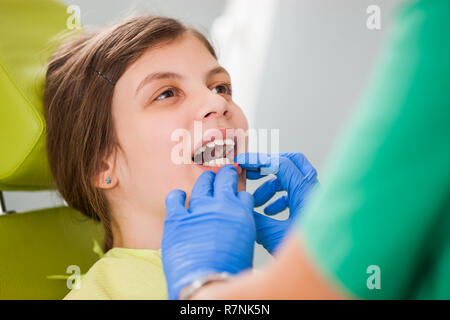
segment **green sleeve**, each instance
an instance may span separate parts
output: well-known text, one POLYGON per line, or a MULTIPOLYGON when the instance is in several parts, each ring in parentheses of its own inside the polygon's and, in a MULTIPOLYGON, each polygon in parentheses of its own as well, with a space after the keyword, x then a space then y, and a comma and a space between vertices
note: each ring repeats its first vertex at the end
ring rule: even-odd
MULTIPOLYGON (((351 296, 369 299, 399 299, 416 297, 425 278, 444 289, 440 293, 450 299, 450 279, 448 270, 433 276, 433 263, 443 265, 446 256, 445 266, 450 266, 449 243, 450 218, 449 205, 450 88, 449 39, 450 22, 449 0, 425 0, 407 4, 398 11, 388 42, 370 86, 357 113, 333 153, 322 178, 322 190, 315 194, 296 225, 307 253, 326 278, 351 296), (369 289, 367 278, 379 274, 380 288, 369 289), (440 253, 441 248, 447 248, 446 255, 440 253)), ((376 284, 371 277, 370 284, 376 284)))

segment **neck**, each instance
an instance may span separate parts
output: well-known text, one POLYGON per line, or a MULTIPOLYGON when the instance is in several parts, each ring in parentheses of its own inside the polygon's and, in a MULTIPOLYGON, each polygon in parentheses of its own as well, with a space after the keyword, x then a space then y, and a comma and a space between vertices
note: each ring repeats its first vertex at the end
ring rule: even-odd
POLYGON ((135 211, 126 211, 125 215, 114 214, 114 220, 112 223, 113 243, 113 247, 118 247, 136 249, 148 249, 157 250, 161 248, 161 241, 163 233, 164 221, 165 213, 147 212, 139 213, 135 211), (129 214, 131 212, 134 214, 129 214))

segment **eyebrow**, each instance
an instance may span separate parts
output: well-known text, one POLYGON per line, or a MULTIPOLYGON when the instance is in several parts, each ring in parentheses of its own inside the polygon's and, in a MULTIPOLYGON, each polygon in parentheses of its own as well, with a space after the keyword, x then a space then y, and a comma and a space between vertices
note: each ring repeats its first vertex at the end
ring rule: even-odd
MULTIPOLYGON (((172 79, 181 80, 185 78, 181 75, 173 72, 156 72, 154 73, 148 74, 140 83, 136 90, 135 95, 137 95, 138 91, 151 82, 156 80, 167 79, 172 79)), ((208 71, 206 75, 205 79, 212 77, 212 76, 221 73, 225 73, 229 78, 230 76, 226 69, 220 66, 218 66, 208 71)))

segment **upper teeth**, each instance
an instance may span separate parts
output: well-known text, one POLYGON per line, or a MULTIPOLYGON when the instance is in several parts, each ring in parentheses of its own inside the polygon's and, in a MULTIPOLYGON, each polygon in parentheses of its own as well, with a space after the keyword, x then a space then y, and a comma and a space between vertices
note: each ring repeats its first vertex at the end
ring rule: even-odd
POLYGON ((231 163, 231 161, 226 157, 230 151, 234 150, 234 146, 235 144, 233 139, 228 138, 224 140, 220 139, 216 139, 197 149, 194 154, 193 162, 209 166, 218 166, 231 163), (214 149, 214 156, 211 155, 214 149))

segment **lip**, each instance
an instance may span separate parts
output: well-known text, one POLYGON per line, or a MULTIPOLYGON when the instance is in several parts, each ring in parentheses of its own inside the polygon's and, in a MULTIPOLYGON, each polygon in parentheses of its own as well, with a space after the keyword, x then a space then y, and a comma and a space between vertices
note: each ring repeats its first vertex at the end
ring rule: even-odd
MULTIPOLYGON (((202 170, 205 171, 211 171, 217 174, 223 165, 219 166, 205 166, 197 164, 194 165, 198 167, 202 170)), ((234 166, 237 171, 237 172, 239 176, 242 172, 242 168, 237 163, 233 162, 233 163, 227 165, 231 165, 234 166)))

